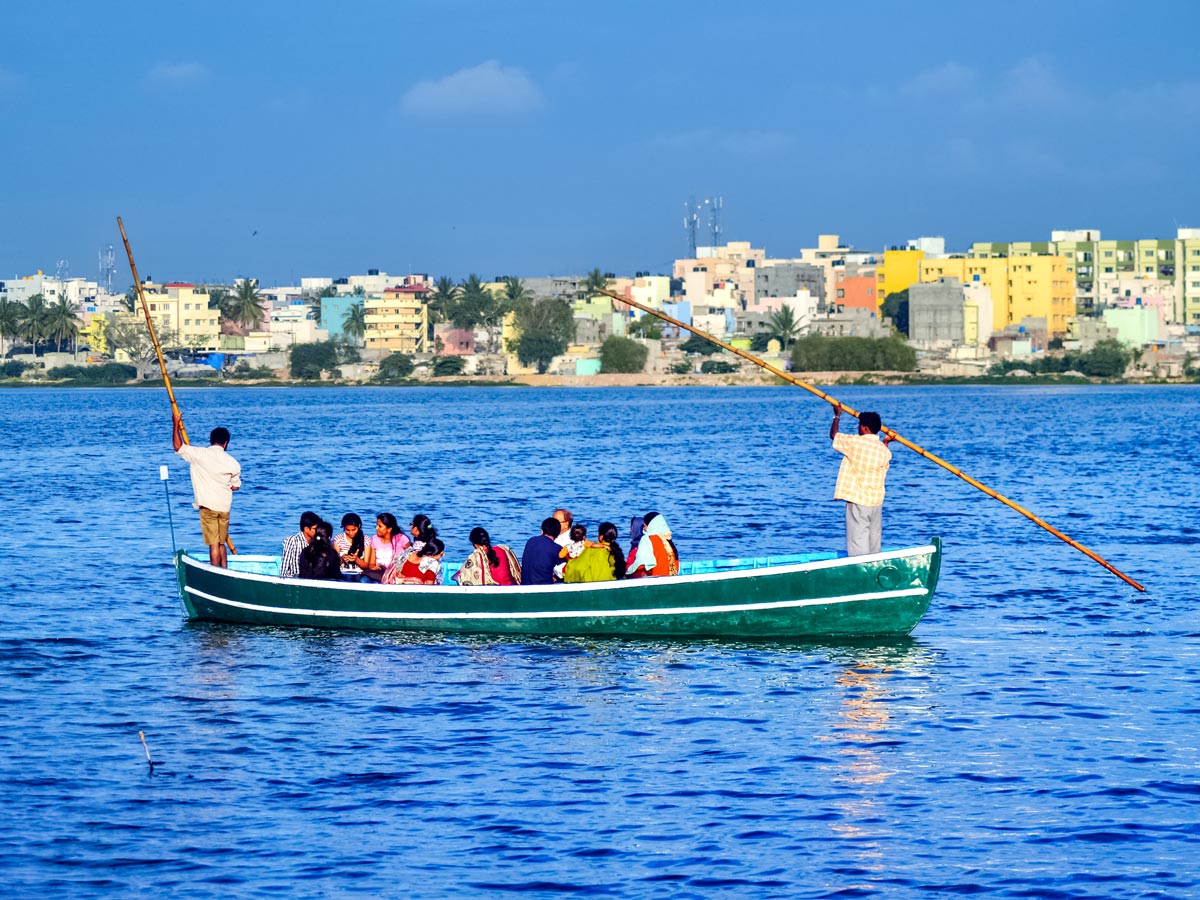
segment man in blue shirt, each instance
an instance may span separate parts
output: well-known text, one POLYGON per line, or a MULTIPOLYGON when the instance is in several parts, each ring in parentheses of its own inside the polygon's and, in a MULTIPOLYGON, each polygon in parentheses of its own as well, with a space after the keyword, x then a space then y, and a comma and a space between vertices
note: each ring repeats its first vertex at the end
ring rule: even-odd
POLYGON ((525 546, 521 561, 521 583, 525 585, 548 584, 554 583, 553 571, 555 566, 559 561, 560 547, 556 540, 560 532, 561 524, 558 519, 551 517, 542 521, 541 534, 528 540, 525 546))

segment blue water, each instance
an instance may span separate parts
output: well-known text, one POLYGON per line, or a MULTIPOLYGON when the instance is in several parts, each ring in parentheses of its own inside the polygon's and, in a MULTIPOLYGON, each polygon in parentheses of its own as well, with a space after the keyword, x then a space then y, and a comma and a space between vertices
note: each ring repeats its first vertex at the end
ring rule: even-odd
MULTIPOLYGON (((1028 506, 1150 587, 1141 596, 1085 557, 915 454, 896 447, 885 514, 885 547, 945 537, 943 577, 930 612, 909 639, 846 645, 465 638, 261 629, 184 622, 174 593, 167 497, 157 467, 171 463, 170 503, 179 544, 200 548, 185 468, 170 454, 166 398, 157 390, 0 390, 0 497, 11 532, 0 573, 0 886, 18 897, 424 897, 529 896, 863 898, 979 894, 1009 898, 1180 898, 1200 896, 1200 629, 1196 614, 1199 390, 1194 388, 835 388, 848 405, 880 409, 887 424, 1028 506), (139 729, 158 765, 146 765, 139 729)), ((797 388, 562 390, 284 389, 180 390, 180 403, 195 440, 227 424, 246 484, 235 500, 233 538, 242 552, 274 552, 306 507, 336 521, 344 511, 431 514, 457 559, 474 524, 518 546, 558 504, 588 522, 662 509, 686 559, 840 548, 843 532, 825 407, 797 388)))

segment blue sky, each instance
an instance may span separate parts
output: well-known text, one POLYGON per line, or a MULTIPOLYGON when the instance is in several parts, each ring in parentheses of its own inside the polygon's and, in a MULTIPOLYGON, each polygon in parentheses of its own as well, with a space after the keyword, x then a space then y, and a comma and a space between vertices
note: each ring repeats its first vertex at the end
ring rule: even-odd
POLYGON ((681 220, 688 197, 724 196, 724 234, 786 257, 828 231, 859 247, 878 248, 924 234, 942 234, 955 249, 977 240, 1046 240, 1053 228, 1099 227, 1107 237, 1173 236, 1175 226, 1200 226, 1200 71, 1195 64, 1200 5, 1193 2, 945 4, 663 3, 383 2, 49 2, 0 10, 0 278, 69 260, 72 274, 95 276, 97 249, 110 242, 121 250, 114 217, 124 217, 142 273, 160 279, 223 280, 250 275, 270 284, 381 268, 393 273, 550 275, 591 270, 666 272, 687 246, 681 220))

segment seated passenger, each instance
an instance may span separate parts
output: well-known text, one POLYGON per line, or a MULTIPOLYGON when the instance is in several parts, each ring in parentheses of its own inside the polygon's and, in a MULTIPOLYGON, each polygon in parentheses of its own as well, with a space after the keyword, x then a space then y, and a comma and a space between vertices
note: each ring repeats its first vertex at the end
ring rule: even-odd
POLYGON ((334 580, 341 578, 341 557, 331 544, 332 524, 321 520, 316 527, 314 536, 309 544, 301 550, 299 561, 299 577, 307 579, 334 580))
POLYGON ((489 533, 483 527, 474 527, 470 533, 469 538, 474 547, 473 551, 453 578, 459 585, 512 585, 521 583, 521 567, 512 550, 506 545, 492 545, 489 533))
POLYGON ((300 519, 300 531, 290 536, 283 541, 282 545, 280 577, 285 578, 292 578, 299 577, 299 560, 301 551, 312 542, 317 526, 322 520, 315 512, 305 510, 300 519))
POLYGON ((333 539, 332 544, 341 557, 341 574, 344 579, 358 581, 362 571, 354 560, 363 557, 365 549, 365 544, 361 519, 356 513, 348 513, 342 517, 341 524, 343 531, 333 539))
POLYGON ((401 532, 397 521, 391 513, 384 512, 377 516, 376 534, 367 542, 365 555, 354 560, 362 572, 363 578, 375 582, 380 582, 389 566, 402 557, 403 552, 411 545, 409 539, 401 532))
POLYGON ((417 514, 412 520, 409 532, 411 536, 411 552, 418 552, 423 547, 424 543, 437 535, 437 531, 433 526, 429 517, 423 514, 417 514))
POLYGON ((656 512, 649 512, 643 518, 645 531, 638 545, 637 553, 630 571, 635 578, 644 575, 657 576, 677 575, 679 571, 678 553, 672 539, 672 533, 664 517, 656 512))
POLYGON ((527 585, 543 585, 553 584, 555 569, 559 562, 560 545, 556 541, 561 527, 558 519, 550 517, 541 522, 541 533, 527 541, 521 559, 522 584, 527 585))
POLYGON ((441 562, 444 552, 444 543, 439 539, 432 536, 425 540, 419 551, 409 553, 402 563, 398 567, 395 560, 383 577, 383 584, 412 584, 435 585, 440 581, 441 562))
POLYGON ((626 569, 625 558, 617 541, 618 536, 616 526, 608 522, 603 522, 598 529, 599 542, 595 543, 589 542, 579 555, 567 562, 564 577, 566 583, 586 583, 619 580, 625 577, 626 569))

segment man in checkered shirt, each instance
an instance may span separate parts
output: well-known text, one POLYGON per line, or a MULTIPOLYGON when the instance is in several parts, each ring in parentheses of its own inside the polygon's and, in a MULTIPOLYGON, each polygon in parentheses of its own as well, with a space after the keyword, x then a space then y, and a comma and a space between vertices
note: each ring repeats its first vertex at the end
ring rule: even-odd
POLYGON ((836 483, 834 500, 845 500, 847 555, 855 556, 881 552, 882 507, 885 493, 885 481, 892 454, 887 446, 894 438, 887 436, 880 442, 881 418, 877 412, 860 413, 857 435, 839 433, 841 403, 836 403, 830 434, 833 448, 843 455, 836 483))

